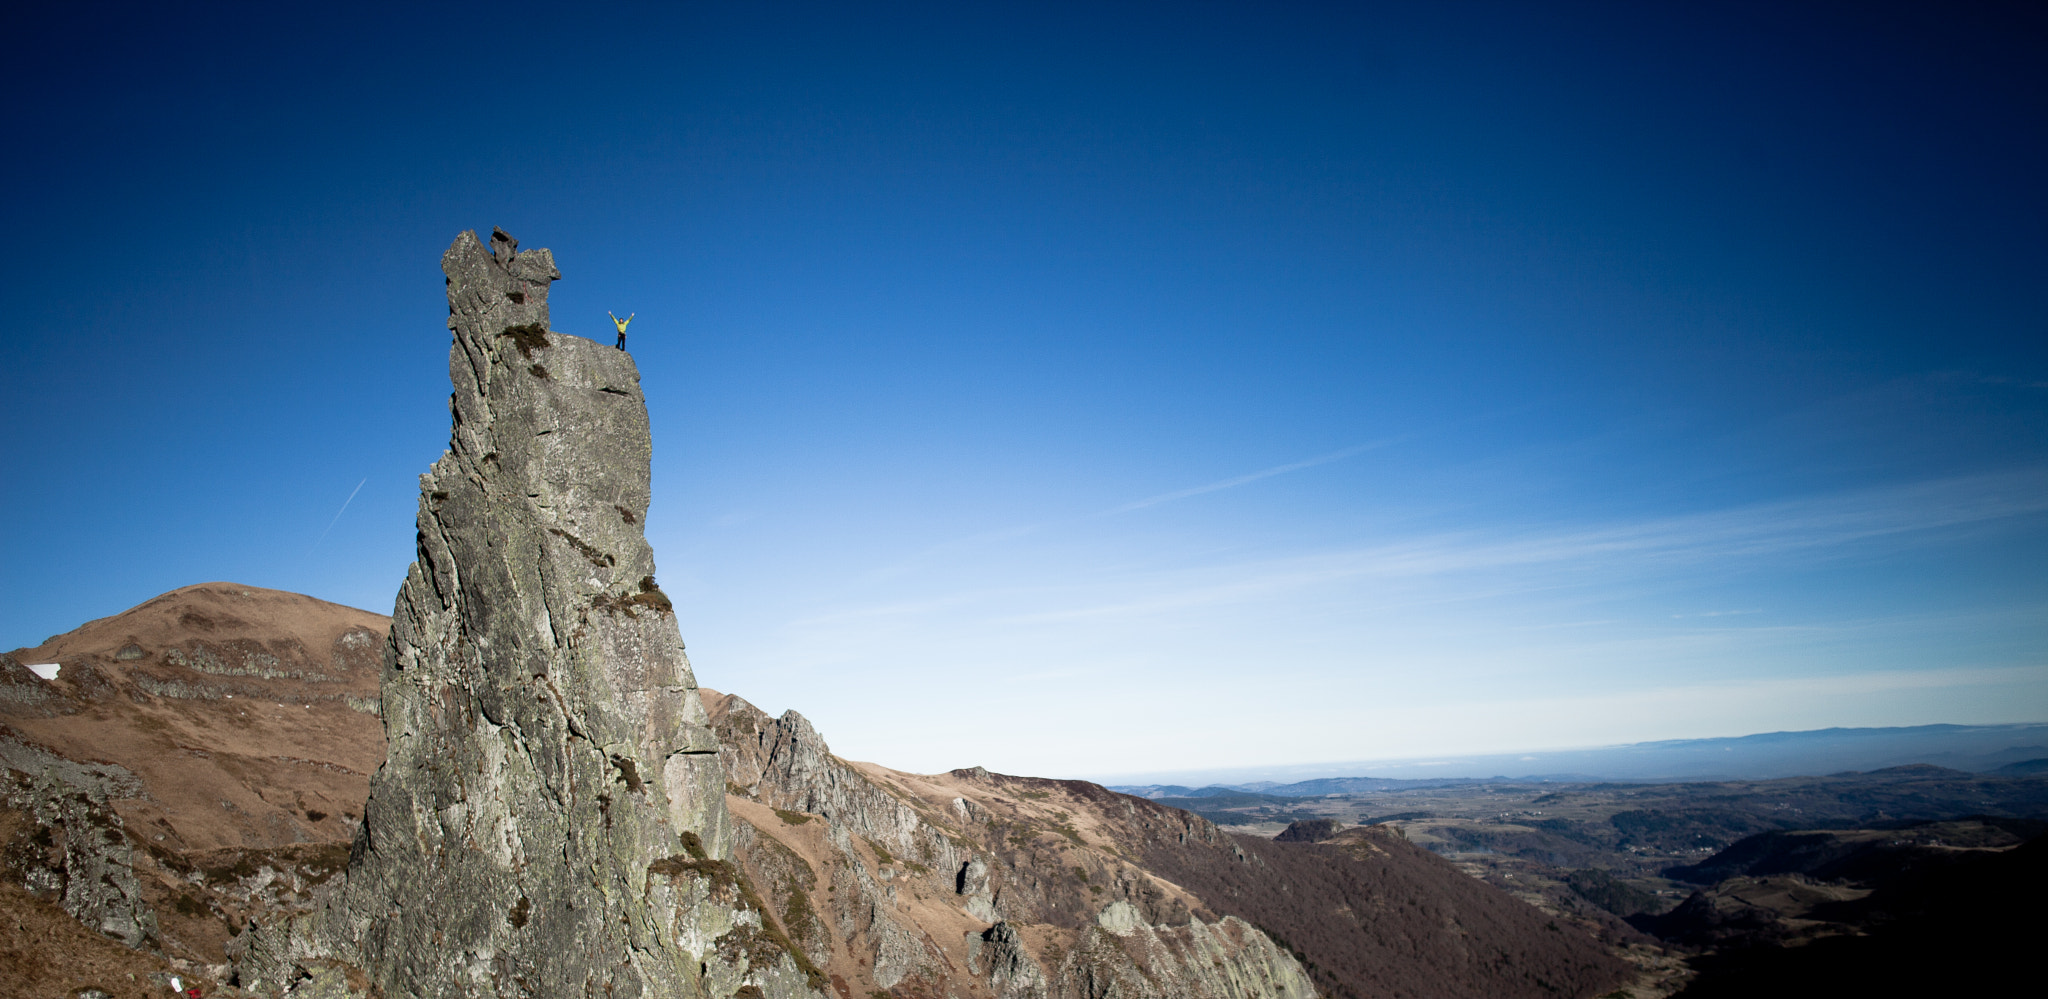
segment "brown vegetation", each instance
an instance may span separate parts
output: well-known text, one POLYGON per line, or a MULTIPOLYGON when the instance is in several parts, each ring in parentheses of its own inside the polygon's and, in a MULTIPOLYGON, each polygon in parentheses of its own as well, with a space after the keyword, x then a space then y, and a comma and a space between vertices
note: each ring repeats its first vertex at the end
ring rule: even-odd
POLYGON ((1453 865, 1383 828, 1355 828, 1329 841, 1283 843, 1236 835, 1229 844, 1147 842, 1143 854, 1147 866, 1197 894, 1210 908, 1243 916, 1294 951, 1331 997, 1539 997, 1598 994, 1633 977, 1633 969, 1577 930, 1458 871, 1453 865))
MULTIPOLYGON (((84 989, 98 989, 114 999, 160 999, 168 994, 167 977, 182 972, 163 958, 128 948, 81 925, 54 902, 40 898, 16 884, 0 879, 0 993, 14 999, 72 999, 84 989)), ((213 990, 211 978, 183 973, 209 995, 213 990)))

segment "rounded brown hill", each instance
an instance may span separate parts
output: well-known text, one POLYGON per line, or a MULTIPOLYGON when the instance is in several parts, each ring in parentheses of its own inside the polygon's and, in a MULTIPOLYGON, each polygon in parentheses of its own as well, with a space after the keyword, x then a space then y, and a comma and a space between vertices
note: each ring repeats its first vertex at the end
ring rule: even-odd
POLYGON ((43 754, 113 765, 137 777, 134 795, 114 799, 124 823, 143 840, 181 851, 347 841, 366 795, 368 774, 383 760, 383 731, 375 712, 388 617, 292 593, 216 581, 184 587, 0 658, 0 751, 21 764, 43 754), (44 680, 25 667, 52 662, 61 665, 55 680, 44 680))

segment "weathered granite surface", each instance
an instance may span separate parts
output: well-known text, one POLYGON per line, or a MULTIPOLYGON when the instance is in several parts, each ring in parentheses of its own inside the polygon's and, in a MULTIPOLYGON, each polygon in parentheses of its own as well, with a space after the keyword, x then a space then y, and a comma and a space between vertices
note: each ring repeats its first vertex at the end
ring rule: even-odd
POLYGON ((763 926, 750 884, 729 860, 732 837, 723 770, 669 602, 660 592, 642 526, 649 503, 650 432, 637 370, 629 353, 548 329, 547 290, 560 275, 548 250, 526 250, 497 230, 487 245, 467 231, 445 253, 453 424, 450 448, 421 481, 417 557, 397 598, 381 688, 389 756, 376 774, 346 875, 317 911, 244 935, 237 970, 242 986, 266 993, 296 986, 331 990, 359 978, 388 996, 814 996, 814 983, 763 926), (356 976, 319 972, 338 961, 356 976))

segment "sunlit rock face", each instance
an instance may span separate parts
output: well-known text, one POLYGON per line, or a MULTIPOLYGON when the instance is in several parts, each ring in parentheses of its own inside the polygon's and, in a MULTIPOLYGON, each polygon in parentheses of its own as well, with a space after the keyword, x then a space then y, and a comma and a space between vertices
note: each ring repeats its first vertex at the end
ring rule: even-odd
POLYGON ((1201 903, 1132 863, 1130 847, 1160 837, 1163 823, 1220 842, 1228 838, 1204 819, 1080 782, 1008 777, 975 766, 940 775, 914 775, 839 759, 808 720, 793 710, 773 718, 736 695, 706 693, 711 719, 721 738, 737 825, 737 857, 788 934, 844 994, 1046 999, 1313 999, 1318 993, 1305 966, 1257 928, 1236 917, 1195 910, 1201 903))
POLYGON ((329 959, 388 996, 727 996, 747 987, 769 996, 813 994, 789 956, 759 933, 762 922, 728 860, 732 837, 720 760, 668 600, 660 593, 643 527, 650 496, 651 436, 637 369, 628 352, 548 329, 547 290, 560 275, 548 250, 522 250, 501 230, 487 244, 466 232, 445 253, 453 424, 450 448, 421 480, 416 559, 397 597, 381 690, 389 756, 376 774, 344 883, 319 912, 249 940, 240 966, 244 984, 272 990, 317 977, 329 959))

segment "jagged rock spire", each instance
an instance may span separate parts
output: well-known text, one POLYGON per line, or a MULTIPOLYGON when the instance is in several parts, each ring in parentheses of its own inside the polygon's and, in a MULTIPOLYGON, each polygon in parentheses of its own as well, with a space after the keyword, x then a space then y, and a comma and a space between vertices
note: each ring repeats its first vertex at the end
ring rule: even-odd
POLYGON ((450 448, 421 480, 417 557, 397 598, 381 691, 389 755, 376 774, 343 888, 292 932, 255 938, 243 962, 244 982, 272 988, 331 957, 359 968, 388 996, 724 996, 749 983, 771 995, 810 994, 787 957, 749 937, 750 913, 726 863, 731 836, 718 751, 643 531, 650 493, 648 417, 632 355, 548 329, 547 292, 560 274, 548 249, 519 251, 512 236, 494 229, 488 246, 467 231, 445 252, 453 423, 450 448))

